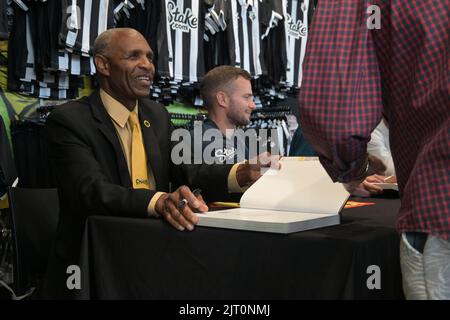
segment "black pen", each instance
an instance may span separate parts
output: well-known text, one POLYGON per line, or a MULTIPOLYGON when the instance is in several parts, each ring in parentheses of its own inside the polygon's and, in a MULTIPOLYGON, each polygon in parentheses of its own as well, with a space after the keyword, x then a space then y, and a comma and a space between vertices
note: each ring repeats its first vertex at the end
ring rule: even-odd
MULTIPOLYGON (((179 201, 178 206, 179 208, 183 208, 184 206, 188 204, 188 200, 185 198, 183 198, 183 199, 179 201)), ((192 191, 192 193, 197 197, 201 194, 202 190, 198 188, 192 191)))

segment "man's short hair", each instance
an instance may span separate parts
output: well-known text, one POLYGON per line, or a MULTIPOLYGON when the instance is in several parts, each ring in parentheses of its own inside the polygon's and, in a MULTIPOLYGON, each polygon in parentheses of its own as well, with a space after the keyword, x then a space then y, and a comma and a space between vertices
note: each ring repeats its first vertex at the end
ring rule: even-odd
POLYGON ((110 29, 103 32, 95 39, 92 51, 92 56, 94 56, 98 54, 105 54, 107 50, 110 45, 112 37, 117 31, 116 29, 110 29))
POLYGON ((92 56, 94 56, 98 54, 104 54, 106 55, 108 50, 110 50, 110 47, 116 43, 112 40, 114 36, 120 33, 128 33, 126 34, 135 33, 141 34, 137 30, 130 28, 113 28, 105 31, 98 35, 94 42, 94 44, 92 50, 92 56))
POLYGON ((216 93, 221 90, 225 91, 230 83, 240 77, 250 81, 251 80, 251 76, 247 71, 233 66, 223 65, 224 66, 219 66, 212 69, 205 75, 201 83, 200 88, 200 93, 206 107, 211 107, 214 102, 216 93))

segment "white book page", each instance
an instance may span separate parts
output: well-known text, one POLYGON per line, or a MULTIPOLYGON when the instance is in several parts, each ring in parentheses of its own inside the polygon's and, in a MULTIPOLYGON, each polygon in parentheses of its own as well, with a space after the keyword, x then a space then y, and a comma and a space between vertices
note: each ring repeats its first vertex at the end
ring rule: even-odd
POLYGON ((235 208, 224 210, 214 211, 203 213, 198 213, 200 221, 204 221, 210 218, 217 219, 245 221, 255 221, 265 223, 289 223, 302 221, 306 221, 323 217, 327 217, 333 214, 317 214, 305 212, 297 212, 281 211, 269 210, 253 209, 235 208))
POLYGON ((198 226, 214 227, 264 232, 281 233, 289 233, 319 228, 339 224, 339 215, 331 214, 303 213, 299 212, 277 211, 270 210, 248 209, 239 208, 234 209, 215 211, 201 214, 197 213, 199 219, 198 226))
POLYGON ((301 212, 329 214, 338 214, 340 210, 345 203, 349 195, 342 184, 333 182, 324 169, 318 160, 308 161, 303 161, 296 159, 288 158, 281 161, 281 169, 275 171, 272 169, 268 171, 245 192, 241 199, 241 208, 301 212))

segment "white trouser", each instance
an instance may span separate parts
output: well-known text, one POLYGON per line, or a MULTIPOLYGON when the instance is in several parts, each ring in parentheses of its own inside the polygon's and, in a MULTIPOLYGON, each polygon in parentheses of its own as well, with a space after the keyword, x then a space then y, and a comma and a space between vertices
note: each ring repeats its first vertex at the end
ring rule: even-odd
POLYGON ((411 300, 422 300, 427 299, 450 300, 450 241, 439 238, 429 235, 425 243, 423 253, 421 253, 411 246, 411 244, 407 241, 405 233, 402 233, 400 244, 400 259, 403 282, 403 288, 406 299, 411 300))

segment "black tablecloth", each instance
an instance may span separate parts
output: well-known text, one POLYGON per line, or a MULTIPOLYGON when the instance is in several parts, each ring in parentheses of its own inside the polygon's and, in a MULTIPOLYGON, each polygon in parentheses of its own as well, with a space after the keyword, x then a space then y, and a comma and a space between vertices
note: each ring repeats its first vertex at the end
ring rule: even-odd
POLYGON ((103 217, 92 217, 87 220, 81 257, 82 289, 76 291, 76 297, 83 299, 402 299, 402 294, 399 261, 399 237, 395 230, 395 220, 400 203, 398 199, 352 199, 376 202, 376 205, 342 210, 340 225, 285 235, 202 227, 198 227, 192 232, 178 232, 162 220, 103 217), (380 267, 381 288, 369 290, 366 281, 373 274, 366 271, 372 265, 380 267))

